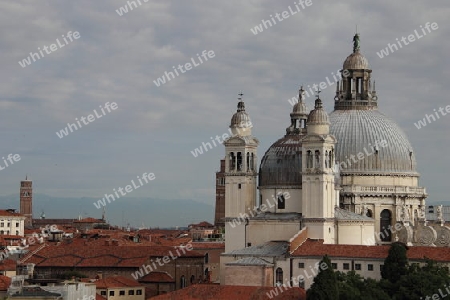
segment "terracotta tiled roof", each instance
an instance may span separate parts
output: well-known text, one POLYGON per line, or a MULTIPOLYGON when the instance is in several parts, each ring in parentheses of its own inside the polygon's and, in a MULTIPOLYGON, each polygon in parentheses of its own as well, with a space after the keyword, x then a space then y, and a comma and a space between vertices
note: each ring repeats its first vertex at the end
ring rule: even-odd
POLYGON ((87 218, 82 218, 84 219, 74 221, 74 223, 105 223, 105 221, 100 219, 97 219, 89 217, 87 218))
POLYGON ((33 225, 34 227, 38 226, 53 225, 68 225, 73 224, 74 221, 77 221, 77 219, 33 219, 33 225))
POLYGON ((179 230, 161 229, 142 229, 137 232, 143 236, 148 235, 154 235, 158 234, 162 236, 167 236, 176 237, 183 233, 189 233, 189 231, 187 230, 179 230))
POLYGON ((0 271, 15 271, 16 269, 16 261, 14 260, 9 259, 5 259, 0 261, 0 271))
POLYGON ((175 282, 175 281, 168 273, 164 272, 152 272, 139 279, 139 282, 151 283, 154 282, 175 282))
POLYGON ((107 298, 99 294, 96 294, 96 300, 106 300, 107 298))
POLYGON ((178 252, 181 257, 203 257, 205 255, 194 250, 190 251, 184 250, 184 252, 180 249, 178 251, 174 247, 162 246, 109 246, 69 244, 61 244, 59 245, 49 245, 42 249, 26 260, 22 263, 35 263, 37 267, 71 267, 75 266, 84 267, 112 267, 116 266, 125 267, 140 267, 151 257, 178 256, 178 252))
POLYGON ((323 244, 323 240, 312 240, 308 239, 292 253, 292 256, 314 256, 321 257, 325 255, 332 257, 336 257, 373 258, 386 258, 389 250, 390 246, 371 246, 349 245, 341 245, 323 244))
POLYGON ((157 296, 150 299, 159 300, 236 300, 266 300, 270 299, 279 300, 302 300, 306 299, 306 294, 304 289, 295 287, 280 291, 280 288, 252 286, 228 286, 220 285, 198 284, 166 294, 157 296), (268 295, 272 292, 271 297, 268 295))
POLYGON ((19 240, 23 238, 23 236, 17 235, 2 235, 2 238, 6 240, 19 240))
MULTIPOLYGON (((327 255, 331 257, 356 258, 365 258, 382 259, 387 258, 390 247, 389 245, 375 246, 349 245, 343 245, 323 244, 323 240, 312 240, 308 239, 292 253, 292 256, 305 256, 320 257, 327 255)), ((425 257, 436 261, 445 262, 450 262, 450 248, 446 247, 432 247, 412 246, 408 248, 407 255, 409 259, 417 260, 424 259, 425 257)))
POLYGON ((214 225, 208 222, 204 221, 201 222, 197 224, 190 224, 189 227, 200 227, 213 228, 214 226, 214 225))
POLYGON ((21 214, 16 212, 12 212, 7 210, 0 210, 0 217, 9 216, 19 216, 23 217, 25 216, 21 214))
POLYGON ((222 243, 218 242, 193 242, 191 243, 194 249, 194 250, 207 249, 225 249, 225 244, 223 241, 222 243))
POLYGON ((109 277, 101 279, 100 279, 94 282, 96 284, 96 288, 99 289, 113 288, 130 287, 139 287, 143 285, 138 282, 138 281, 121 276, 111 276, 113 277, 109 277))
POLYGON ((11 283, 11 278, 3 275, 0 275, 0 291, 6 291, 9 287, 11 283))

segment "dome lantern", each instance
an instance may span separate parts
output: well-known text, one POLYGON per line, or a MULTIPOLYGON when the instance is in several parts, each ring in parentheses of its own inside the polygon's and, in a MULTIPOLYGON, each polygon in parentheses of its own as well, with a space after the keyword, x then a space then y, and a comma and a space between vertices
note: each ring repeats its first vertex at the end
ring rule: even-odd
POLYGON ((306 105, 304 100, 305 98, 305 92, 302 85, 299 91, 298 102, 293 106, 293 110, 290 114, 291 121, 291 125, 286 129, 286 134, 301 134, 305 132, 306 128, 306 121, 308 114, 306 105))
POLYGON ((312 133, 321 135, 329 133, 329 127, 330 123, 328 115, 324 109, 323 110, 322 101, 319 97, 320 89, 317 92, 317 98, 315 101, 315 107, 308 116, 307 123, 307 130, 308 134, 312 133))
POLYGON ((238 136, 250 136, 251 134, 252 123, 250 117, 245 110, 245 104, 242 99, 243 94, 241 93, 240 92, 238 99, 239 101, 237 107, 237 112, 232 116, 230 126, 233 135, 238 136))
POLYGON ((356 33, 353 39, 353 52, 345 59, 341 73, 342 80, 337 82, 335 101, 335 109, 345 110, 350 109, 360 109, 362 110, 377 109, 377 98, 375 90, 375 86, 371 84, 371 75, 372 71, 369 67, 368 60, 360 53, 360 38, 358 33, 356 33))

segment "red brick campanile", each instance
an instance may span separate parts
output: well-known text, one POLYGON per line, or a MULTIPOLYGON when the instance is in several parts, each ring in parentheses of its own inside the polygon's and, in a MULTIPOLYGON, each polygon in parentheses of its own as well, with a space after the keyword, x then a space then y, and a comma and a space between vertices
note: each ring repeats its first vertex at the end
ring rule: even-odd
POLYGON ((30 227, 32 227, 32 181, 30 180, 26 177, 26 179, 20 182, 20 213, 26 217, 25 222, 25 228, 30 227))

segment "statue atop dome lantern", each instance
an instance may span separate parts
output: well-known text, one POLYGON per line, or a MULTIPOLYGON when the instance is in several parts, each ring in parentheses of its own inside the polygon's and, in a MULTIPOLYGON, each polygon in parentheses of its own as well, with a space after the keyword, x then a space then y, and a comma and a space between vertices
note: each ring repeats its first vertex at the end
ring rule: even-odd
POLYGON ((360 40, 359 35, 357 32, 353 38, 353 51, 354 53, 360 50, 360 40))

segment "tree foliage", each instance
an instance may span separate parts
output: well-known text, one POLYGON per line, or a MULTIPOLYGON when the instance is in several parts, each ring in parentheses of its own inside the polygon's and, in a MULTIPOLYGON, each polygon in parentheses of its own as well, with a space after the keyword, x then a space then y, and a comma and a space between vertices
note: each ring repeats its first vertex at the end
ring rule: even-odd
POLYGON ((338 300, 339 298, 338 281, 337 283, 336 275, 332 267, 330 259, 325 255, 319 264, 320 267, 319 272, 314 279, 314 282, 311 287, 307 292, 307 300, 338 300), (321 267, 325 265, 327 267, 321 267))
POLYGON ((406 245, 397 242, 392 244, 387 257, 384 262, 384 264, 381 273, 382 278, 388 280, 392 283, 395 284, 400 278, 408 273, 408 261, 406 253, 407 249, 406 245))
POLYGON ((434 261, 424 258, 424 263, 420 265, 416 263, 409 264, 406 254, 407 248, 404 244, 398 243, 392 243, 388 256, 385 260, 381 273, 382 279, 379 281, 369 278, 365 279, 354 271, 346 272, 334 271, 331 267, 331 260, 326 256, 322 259, 321 263, 325 262, 328 267, 326 270, 321 270, 314 279, 314 283, 307 292, 307 299, 334 299, 357 300, 361 299, 368 300, 399 300, 426 299, 427 296, 438 294, 440 290, 444 292, 447 284, 450 280, 450 273, 448 268, 434 261))

